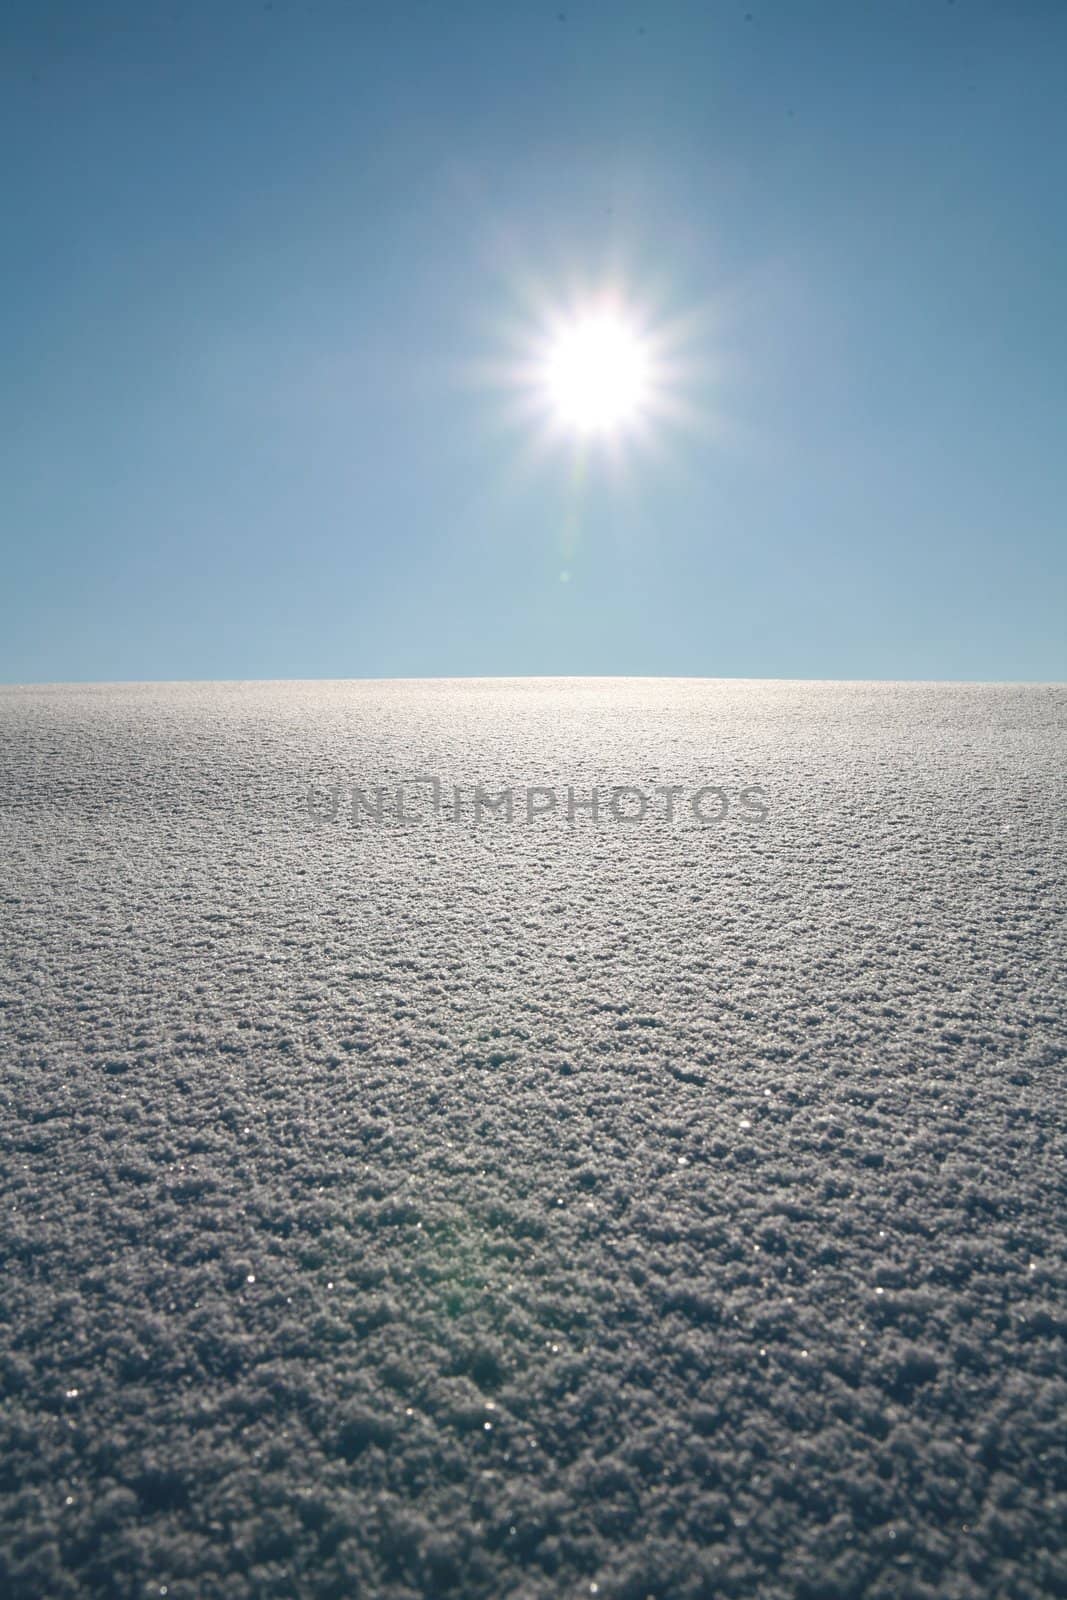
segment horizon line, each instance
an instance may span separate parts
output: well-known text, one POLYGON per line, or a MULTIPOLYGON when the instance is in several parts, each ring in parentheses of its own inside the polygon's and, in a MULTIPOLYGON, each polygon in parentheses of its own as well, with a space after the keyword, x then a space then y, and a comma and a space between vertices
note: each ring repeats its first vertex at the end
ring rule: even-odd
POLYGON ((255 684, 321 684, 486 683, 615 682, 753 683, 872 685, 917 685, 940 686, 1067 688, 1067 679, 993 679, 962 677, 853 677, 726 674, 714 675, 674 673, 470 673, 466 674, 315 676, 303 677, 136 678, 29 680, 0 679, 0 689, 36 689, 187 686, 194 685, 240 686, 255 684))

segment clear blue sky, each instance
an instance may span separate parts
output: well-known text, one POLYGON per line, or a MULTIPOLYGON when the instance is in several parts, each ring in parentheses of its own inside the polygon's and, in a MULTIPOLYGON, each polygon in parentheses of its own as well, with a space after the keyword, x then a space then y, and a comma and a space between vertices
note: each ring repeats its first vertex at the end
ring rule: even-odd
POLYGON ((571 673, 1062 680, 1067 676, 1067 194, 1067 6, 1060 1, 617 1, 212 0, 7 0, 0 23, 0 141, 6 231, 0 279, 0 677, 3 681, 571 673), (534 325, 532 308, 613 277, 664 326, 687 326, 685 397, 696 424, 660 426, 651 449, 629 450, 621 474, 603 450, 558 443, 533 455, 537 429, 514 419, 514 395, 489 375, 534 325))

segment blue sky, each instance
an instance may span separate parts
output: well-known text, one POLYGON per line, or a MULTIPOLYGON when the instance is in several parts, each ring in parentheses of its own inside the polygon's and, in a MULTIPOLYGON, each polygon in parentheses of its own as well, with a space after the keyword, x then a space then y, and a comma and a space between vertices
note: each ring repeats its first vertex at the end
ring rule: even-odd
POLYGON ((1063 680, 1066 666, 1067 205, 1065 199, 1067 6, 1049 3, 679 3, 332 3, 322 0, 61 4, 10 0, 4 11, 0 119, 7 239, 0 278, 0 679, 6 681, 570 673, 1063 680), (520 407, 510 367, 539 335, 542 314, 611 285, 675 345, 682 419, 663 418, 618 451, 553 435, 520 407))

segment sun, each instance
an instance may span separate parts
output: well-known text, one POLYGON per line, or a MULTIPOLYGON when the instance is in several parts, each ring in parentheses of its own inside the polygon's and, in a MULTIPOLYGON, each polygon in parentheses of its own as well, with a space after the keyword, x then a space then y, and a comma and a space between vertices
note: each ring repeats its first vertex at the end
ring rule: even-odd
POLYGON ((571 430, 584 434, 613 434, 640 420, 651 400, 652 383, 651 360, 638 329, 612 312, 583 315, 557 331, 547 351, 543 372, 543 384, 550 410, 559 423, 571 430))
POLYGON ((496 324, 500 351, 470 364, 471 381, 508 396, 498 415, 503 427, 522 433, 521 459, 524 470, 544 460, 569 462, 578 473, 606 471, 617 483, 626 480, 637 466, 657 466, 674 457, 676 435, 704 427, 704 412, 694 399, 705 380, 707 360, 698 344, 706 337, 708 314, 701 308, 668 312, 665 284, 639 294, 615 276, 595 286, 581 280, 552 285, 533 279, 520 285, 521 303, 496 324))

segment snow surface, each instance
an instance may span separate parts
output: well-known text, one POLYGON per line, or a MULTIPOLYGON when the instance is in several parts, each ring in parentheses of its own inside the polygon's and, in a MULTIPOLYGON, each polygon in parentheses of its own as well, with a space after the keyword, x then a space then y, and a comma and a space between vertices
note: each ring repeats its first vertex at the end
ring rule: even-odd
POLYGON ((0 1592, 11 1597, 461 1596, 811 1599, 1067 1595, 1067 1366, 1064 1355, 1064 688, 1054 687, 608 680, 37 686, 0 690, 4 1272, 0 1313, 0 1592), (308 814, 307 783, 386 783, 418 773, 465 785, 764 785, 770 813, 699 830, 687 814, 629 825, 563 817, 363 823, 308 814))

